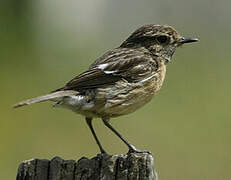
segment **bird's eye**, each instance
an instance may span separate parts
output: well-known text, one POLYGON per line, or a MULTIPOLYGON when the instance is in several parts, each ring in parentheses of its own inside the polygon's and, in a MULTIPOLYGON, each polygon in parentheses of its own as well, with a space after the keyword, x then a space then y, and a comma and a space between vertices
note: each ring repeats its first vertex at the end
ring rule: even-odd
POLYGON ((163 44, 167 44, 169 41, 169 37, 164 35, 159 35, 161 36, 157 36, 156 39, 158 43, 163 44))

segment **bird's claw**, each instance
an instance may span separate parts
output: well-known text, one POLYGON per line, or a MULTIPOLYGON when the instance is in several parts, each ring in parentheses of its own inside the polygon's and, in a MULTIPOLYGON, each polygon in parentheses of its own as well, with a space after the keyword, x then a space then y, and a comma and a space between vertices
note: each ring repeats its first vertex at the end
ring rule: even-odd
POLYGON ((128 154, 133 153, 144 153, 151 154, 151 152, 146 150, 142 150, 136 149, 132 144, 131 147, 129 149, 128 154))

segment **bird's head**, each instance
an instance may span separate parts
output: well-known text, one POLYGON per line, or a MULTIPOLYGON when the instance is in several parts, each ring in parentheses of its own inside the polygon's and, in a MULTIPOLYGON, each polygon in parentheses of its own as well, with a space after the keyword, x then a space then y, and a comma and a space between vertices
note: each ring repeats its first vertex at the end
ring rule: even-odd
POLYGON ((123 42, 120 47, 129 48, 145 47, 147 49, 154 55, 165 58, 166 63, 169 62, 177 47, 178 47, 186 43, 189 43, 198 41, 198 39, 196 38, 186 38, 180 35, 175 29, 170 26, 166 25, 158 25, 150 24, 152 25, 147 25, 143 26, 138 29, 128 37, 128 39, 123 42))

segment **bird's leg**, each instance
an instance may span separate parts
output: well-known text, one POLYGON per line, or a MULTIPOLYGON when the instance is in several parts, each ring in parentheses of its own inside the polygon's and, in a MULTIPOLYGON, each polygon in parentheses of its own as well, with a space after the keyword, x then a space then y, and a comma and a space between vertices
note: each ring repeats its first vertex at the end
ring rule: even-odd
POLYGON ((99 147, 100 151, 102 154, 106 154, 106 152, 103 148, 94 130, 92 124, 92 118, 90 118, 86 117, 86 122, 88 125, 94 138, 96 142, 99 147))
POLYGON ((107 118, 102 118, 103 121, 106 126, 114 133, 127 145, 129 149, 129 153, 135 152, 138 153, 145 153, 143 152, 150 153, 147 151, 143 151, 135 148, 135 146, 134 146, 127 141, 127 140, 122 137, 120 133, 113 128, 109 122, 109 119, 107 118))

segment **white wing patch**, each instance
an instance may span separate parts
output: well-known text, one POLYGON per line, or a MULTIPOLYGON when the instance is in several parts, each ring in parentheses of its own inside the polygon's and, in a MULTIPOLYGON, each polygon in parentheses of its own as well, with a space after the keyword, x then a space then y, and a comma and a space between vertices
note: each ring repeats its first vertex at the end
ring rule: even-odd
POLYGON ((105 74, 112 74, 118 71, 104 71, 105 74))
POLYGON ((104 71, 104 69, 110 64, 105 63, 107 64, 101 64, 97 66, 99 69, 104 71))
POLYGON ((117 70, 113 71, 105 71, 106 67, 108 67, 109 64, 105 63, 107 64, 101 64, 96 67, 101 70, 106 74, 112 74, 116 72, 117 72, 117 70))
POLYGON ((149 80, 155 76, 157 74, 154 74, 140 81, 142 83, 143 83, 149 80))

